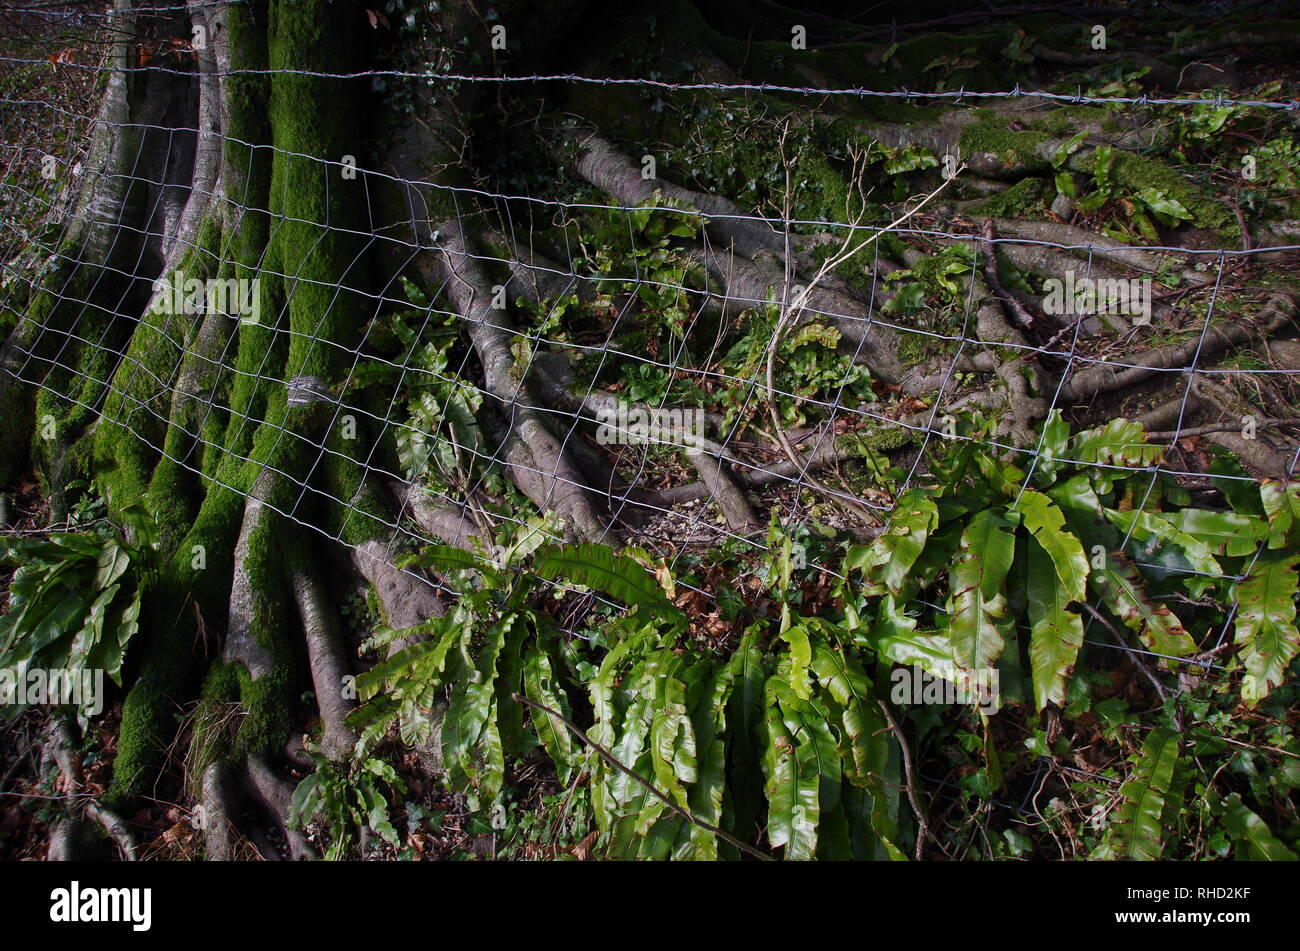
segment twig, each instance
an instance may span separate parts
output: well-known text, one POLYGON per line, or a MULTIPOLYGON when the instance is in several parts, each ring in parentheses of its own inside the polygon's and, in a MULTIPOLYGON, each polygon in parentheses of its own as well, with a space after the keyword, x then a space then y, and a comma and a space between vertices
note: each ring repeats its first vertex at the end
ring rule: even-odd
MULTIPOLYGON (((1239 422, 1231 424, 1214 424, 1188 428, 1176 431, 1151 432, 1147 434, 1149 439, 1167 439, 1197 436, 1216 432, 1239 431, 1243 428, 1239 422)), ((1268 419, 1255 422, 1255 429, 1266 429, 1300 425, 1300 418, 1294 418, 1268 419)))
MULTIPOLYGON (((1124 641, 1118 630, 1093 606, 1084 602, 1079 602, 1084 610, 1107 630, 1120 647, 1126 651, 1135 665, 1152 685, 1161 699, 1162 705, 1168 703, 1170 697, 1168 691, 1146 664, 1138 653, 1132 651, 1124 641)), ((1184 726, 1181 709, 1174 709, 1174 724, 1178 732, 1183 732, 1184 726)))
POLYGON ((696 817, 687 810, 674 802, 650 782, 618 761, 615 756, 599 744, 590 739, 586 732, 557 711, 516 693, 511 696, 515 701, 543 712, 559 721, 586 744, 594 750, 608 763, 622 773, 637 782, 675 813, 699 827, 711 832, 745 853, 764 861, 773 861, 772 857, 746 844, 720 828, 696 817))
MULTIPOLYGON (((827 256, 813 277, 794 298, 790 298, 794 276, 794 265, 788 224, 792 211, 791 163, 785 152, 788 127, 782 133, 780 144, 781 159, 785 170, 784 215, 787 225, 783 232, 785 244, 783 302, 781 312, 766 352, 766 388, 764 396, 779 446, 792 464, 799 466, 797 454, 785 434, 775 403, 774 367, 779 344, 788 324, 805 306, 814 290, 827 274, 871 245, 884 234, 889 233, 916 214, 948 185, 965 166, 959 167, 952 178, 948 178, 910 210, 905 212, 883 229, 875 232, 853 248, 853 236, 865 214, 865 209, 855 216, 837 252, 827 256)), ((837 503, 852 511, 868 525, 878 527, 881 520, 869 509, 855 501, 841 498, 837 503)), ((800 473, 801 479, 824 494, 835 498, 820 481, 805 471, 800 473)), ((861 177, 859 161, 855 154, 854 177, 861 195, 861 177)), ((846 196, 846 213, 849 206, 850 196, 846 196)))
POLYGON ((924 843, 927 837, 935 838, 936 844, 941 845, 930 830, 926 813, 916 793, 916 776, 910 750, 906 738, 888 706, 883 700, 877 700, 891 730, 899 744, 905 773, 907 797, 916 818, 918 826, 915 851, 915 859, 919 861, 923 858, 924 843))

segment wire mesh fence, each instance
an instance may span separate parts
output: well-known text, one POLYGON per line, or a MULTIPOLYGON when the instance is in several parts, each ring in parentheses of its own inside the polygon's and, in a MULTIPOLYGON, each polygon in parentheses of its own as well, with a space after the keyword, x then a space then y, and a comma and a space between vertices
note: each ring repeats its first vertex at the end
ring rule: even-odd
MULTIPOLYGON (((1300 245, 1194 248, 1080 238, 1077 243, 986 233, 957 210, 911 198, 894 224, 701 210, 679 202, 629 204, 547 198, 403 178, 344 155, 312 155, 239 139, 186 121, 126 121, 52 97, 6 93, 2 140, 5 326, 36 321, 10 338, 3 373, 92 416, 95 426, 119 428, 196 477, 229 490, 214 457, 264 466, 293 485, 297 499, 277 514, 336 543, 349 546, 349 520, 376 518, 353 498, 331 496, 317 475, 333 459, 358 464, 362 481, 392 486, 399 501, 389 548, 440 542, 415 511, 430 504, 459 517, 462 536, 490 539, 506 524, 563 540, 563 528, 534 517, 501 480, 502 471, 538 478, 547 498, 572 489, 596 498, 611 540, 641 545, 671 571, 719 544, 764 553, 780 538, 766 529, 771 517, 789 535, 823 520, 846 538, 888 532, 900 497, 926 478, 935 454, 974 441, 1024 470, 1023 493, 1041 464, 1131 471, 1133 464, 1055 454, 1045 426, 1029 435, 973 425, 961 414, 1002 383, 994 370, 1011 360, 1051 366, 1055 380, 1038 396, 1042 419, 1070 410, 1104 379, 1107 391, 1167 378, 1182 387, 1135 455, 1149 494, 1167 477, 1218 487, 1255 479, 1191 466, 1187 438, 1227 428, 1271 444, 1290 479, 1300 458, 1296 420, 1246 418, 1200 427, 1186 425, 1196 383, 1243 372, 1221 360, 1225 351, 1289 320, 1289 310, 1270 302, 1248 315, 1222 294, 1255 261, 1300 249, 1300 245), (120 215, 110 223, 127 248, 177 232, 165 196, 179 185, 167 173, 207 139, 245 147, 248 168, 273 156, 291 156, 355 212, 355 221, 299 217, 283 214, 282 204, 250 205, 223 183, 190 183, 232 223, 215 246, 192 238, 168 260, 185 260, 189 271, 164 272, 148 255, 107 253, 91 285, 56 287, 59 322, 28 307, 50 274, 81 252, 65 242, 76 229, 105 225, 83 200, 87 179, 120 179, 158 205, 144 228, 120 215), (715 236, 723 223, 788 249, 793 236, 819 235, 827 248, 860 251, 845 258, 861 277, 855 287, 822 269, 814 279, 788 268, 764 297, 719 285, 706 265, 732 253, 715 236), (269 221, 269 245, 288 227, 310 246, 342 238, 353 256, 345 272, 323 279, 292 260, 248 270, 230 247, 241 222, 252 215, 269 221), (884 235, 901 246, 944 250, 952 264, 949 320, 927 320, 925 308, 895 307, 898 266, 881 253, 884 235), (1067 255, 1077 287, 1058 287, 1058 306, 1038 313, 1017 294, 989 287, 988 259, 1020 250, 1067 255), (564 449, 605 475, 604 482, 510 460, 475 418, 484 405, 506 421, 532 419, 564 449), (329 422, 316 434, 281 425, 277 436, 311 460, 304 471, 265 464, 239 436, 276 423, 266 394, 286 391, 289 405, 322 405, 329 422), (929 355, 930 385, 906 398, 863 371, 861 356, 883 340, 929 355), (366 315, 351 342, 295 329, 287 317, 296 297, 315 287, 329 309, 345 298, 366 315), (784 383, 782 337, 818 333, 836 355, 812 388, 784 383), (870 488, 822 473, 845 461, 844 441, 861 433, 902 452, 861 456, 900 472, 870 488), (327 349, 347 368, 337 386, 307 376, 286 380, 268 368, 280 347, 327 349), (490 385, 463 336, 485 320, 517 359, 511 389, 490 385), (679 229, 685 267, 644 271, 648 221, 658 216, 679 229), (770 329, 747 361, 723 361, 703 338, 741 320, 770 329), (86 152, 96 132, 130 135, 137 143, 125 169, 94 169, 86 152), (501 277, 469 313, 454 302, 459 260, 501 277), (582 230, 596 218, 625 233, 630 254, 602 265, 582 230), (565 237, 545 254, 519 245, 519 218, 550 221, 565 237), (400 189, 412 214, 397 231, 377 215, 371 198, 380 188, 400 189), (647 305, 674 310, 670 331, 655 339, 631 332, 647 305), (597 307, 607 316, 600 328, 575 335, 565 325, 566 310, 597 307), (163 439, 182 400, 198 401, 179 451, 163 439), (460 240, 480 227, 465 210, 484 205, 496 211, 495 241, 460 240), (453 261, 440 283, 418 280, 416 262, 433 255, 453 261), (244 330, 266 342, 261 364, 237 359, 244 330), (989 307, 1024 316, 1001 335, 986 332, 989 307), (450 241, 429 211, 451 202, 460 237, 450 241), (347 514, 328 528, 308 514, 326 502, 347 514), (213 317, 228 324, 214 349, 203 329, 213 317), (152 328, 152 348, 132 344, 134 327, 152 328), (284 295, 263 295, 260 280, 280 281, 284 295), (1179 346, 1153 342, 1176 329, 1184 334, 1179 346), (186 389, 201 366, 207 389, 186 389), (736 492, 758 502, 748 519, 736 492), (1163 285, 1171 266, 1184 279, 1163 285), (77 359, 89 348, 107 359, 77 359), (232 389, 255 394, 236 404, 232 389)), ((108 57, 0 55, 7 68, 113 75, 275 76, 444 83, 628 85, 674 93, 941 100, 960 105, 995 99, 1185 109, 1237 107, 1295 112, 1297 100, 1093 96, 1034 90, 880 90, 555 75, 501 76, 379 70, 356 73, 215 68, 186 47, 172 55, 124 66, 108 57)), ((114 22, 106 12, 31 10, 81 27, 114 22)), ((1091 613, 1088 643, 1141 654, 1166 655, 1103 639, 1091 613)), ((1196 662, 1209 671, 1232 623, 1228 620, 1196 662)), ((1258 365, 1251 375, 1284 379, 1296 370, 1258 365)), ((406 568, 412 576, 454 598, 444 581, 406 568)), ((842 581, 837 563, 806 566, 842 581)), ((678 581, 678 587, 712 599, 718 592, 678 581)))

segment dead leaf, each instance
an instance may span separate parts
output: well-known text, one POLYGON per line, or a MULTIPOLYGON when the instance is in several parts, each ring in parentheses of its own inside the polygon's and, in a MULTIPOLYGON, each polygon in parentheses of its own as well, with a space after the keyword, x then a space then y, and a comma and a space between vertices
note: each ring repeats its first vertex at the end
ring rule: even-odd
POLYGON ((598 836, 598 830, 594 830, 583 838, 578 845, 574 847, 571 854, 580 861, 584 861, 589 858, 595 843, 598 836))
POLYGON ((655 570, 655 578, 671 600, 675 595, 675 583, 671 572, 666 563, 662 560, 655 570))

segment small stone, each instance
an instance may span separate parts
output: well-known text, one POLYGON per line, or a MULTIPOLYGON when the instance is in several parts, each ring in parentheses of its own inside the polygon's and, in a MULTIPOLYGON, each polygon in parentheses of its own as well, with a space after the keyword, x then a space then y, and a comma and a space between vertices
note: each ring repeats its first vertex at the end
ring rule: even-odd
POLYGON ((1050 211, 1055 215, 1068 221, 1073 215, 1075 208, 1075 202, 1066 195, 1062 193, 1058 193, 1050 205, 1050 211))

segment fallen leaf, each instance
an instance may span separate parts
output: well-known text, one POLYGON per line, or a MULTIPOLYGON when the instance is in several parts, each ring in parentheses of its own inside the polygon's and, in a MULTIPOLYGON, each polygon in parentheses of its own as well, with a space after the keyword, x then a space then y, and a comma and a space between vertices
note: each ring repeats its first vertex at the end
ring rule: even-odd
POLYGON ((588 859, 598 836, 598 830, 593 830, 580 841, 578 845, 574 847, 571 854, 580 861, 588 859))

